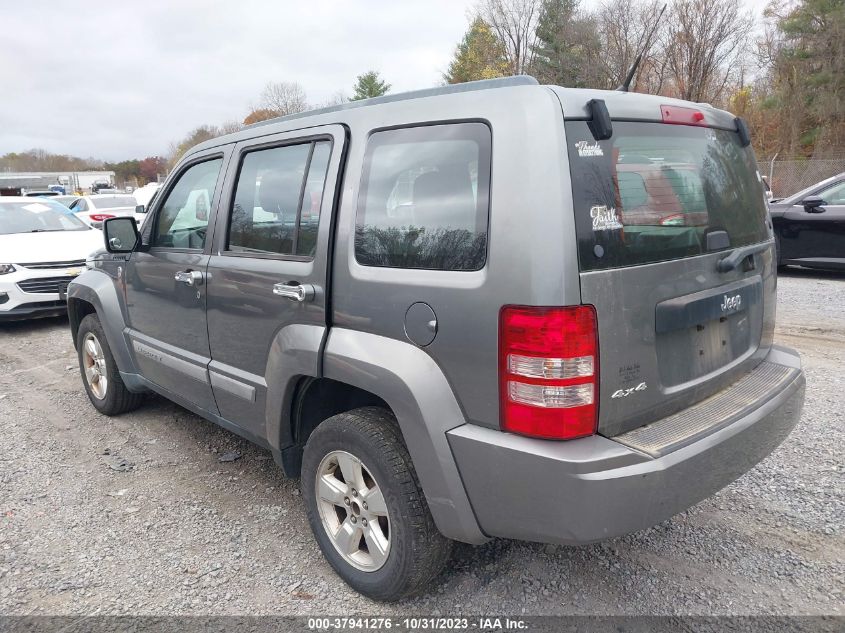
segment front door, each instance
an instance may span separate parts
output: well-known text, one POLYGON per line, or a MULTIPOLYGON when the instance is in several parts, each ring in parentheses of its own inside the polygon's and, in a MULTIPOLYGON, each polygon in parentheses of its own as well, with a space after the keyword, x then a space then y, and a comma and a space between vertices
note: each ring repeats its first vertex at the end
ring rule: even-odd
POLYGON ((167 391, 177 400, 181 399, 212 413, 217 413, 207 369, 210 357, 206 320, 206 270, 209 258, 211 218, 217 203, 229 152, 218 149, 186 164, 175 177, 170 179, 144 227, 144 245, 128 259, 126 269, 126 296, 131 344, 137 365, 145 378, 167 391))
POLYGON ((845 182, 839 182, 813 194, 823 200, 824 204, 813 213, 808 213, 800 202, 789 209, 784 215, 781 244, 783 260, 805 259, 810 260, 845 259, 845 182))
MULTIPOLYGON (((208 329, 212 362, 209 368, 215 398, 223 417, 259 437, 266 437, 265 414, 268 408, 268 383, 278 384, 289 354, 296 352, 305 373, 318 375, 318 351, 326 332, 326 284, 332 205, 345 135, 340 125, 257 138, 237 145, 231 165, 227 183, 215 230, 215 246, 208 267, 208 329)), ((279 402, 269 405, 278 414, 279 402)))

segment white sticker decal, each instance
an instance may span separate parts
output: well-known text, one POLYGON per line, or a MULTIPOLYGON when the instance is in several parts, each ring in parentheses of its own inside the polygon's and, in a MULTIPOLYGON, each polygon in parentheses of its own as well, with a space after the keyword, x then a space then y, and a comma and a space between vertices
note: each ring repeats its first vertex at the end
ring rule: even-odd
POLYGON ((612 207, 611 208, 601 205, 591 207, 590 212, 590 216, 592 219, 592 227, 594 231, 613 230, 623 229, 623 226, 617 216, 616 209, 612 207))
POLYGON ((45 211, 49 211, 50 207, 41 203, 33 203, 22 207, 25 209, 32 212, 37 213, 41 213, 45 211))
POLYGON ((591 142, 583 140, 575 143, 575 146, 578 152, 579 157, 600 157, 604 155, 601 147, 597 141, 591 142))

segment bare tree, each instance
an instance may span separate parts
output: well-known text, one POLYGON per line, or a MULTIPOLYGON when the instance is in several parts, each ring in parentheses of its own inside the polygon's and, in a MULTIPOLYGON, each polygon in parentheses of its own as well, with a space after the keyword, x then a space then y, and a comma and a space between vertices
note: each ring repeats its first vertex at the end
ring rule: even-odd
POLYGON ((316 107, 320 108, 336 106, 349 102, 349 98, 347 96, 342 90, 338 90, 326 99, 318 104, 316 107))
POLYGON ((600 69, 601 87, 611 89, 621 84, 638 54, 642 53, 648 44, 648 48, 642 60, 632 88, 636 91, 658 94, 663 88, 666 74, 666 62, 664 52, 665 21, 658 25, 663 0, 646 0, 642 2, 634 2, 630 0, 607 0, 600 5, 595 14, 600 39, 603 43, 602 52, 597 58, 600 69), (656 25, 656 30, 650 42, 645 42, 656 25))
POLYGON ((542 7, 542 0, 481 0, 478 10, 480 16, 492 29, 504 47, 509 64, 511 73, 515 75, 524 74, 530 66, 533 59, 536 37, 536 30, 542 7))
POLYGON ((275 112, 280 116, 306 111, 309 107, 304 89, 299 83, 293 82, 269 82, 265 87, 261 95, 261 101, 260 108, 271 110, 275 112))
POLYGON ((691 101, 719 103, 723 101, 732 87, 742 80, 747 64, 748 47, 754 27, 754 19, 751 13, 742 10, 741 0, 678 0, 672 6, 667 28, 666 57, 670 80, 678 97, 691 101))

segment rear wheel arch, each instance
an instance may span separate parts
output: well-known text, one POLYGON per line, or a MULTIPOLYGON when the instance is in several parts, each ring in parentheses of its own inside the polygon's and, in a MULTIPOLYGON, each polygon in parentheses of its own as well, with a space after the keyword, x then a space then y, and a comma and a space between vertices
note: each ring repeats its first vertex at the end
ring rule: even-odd
POLYGON ((298 477, 300 473, 304 448, 311 434, 321 423, 335 415, 364 407, 376 407, 384 409, 395 415, 391 408, 384 400, 374 393, 346 383, 326 378, 303 377, 298 381, 292 401, 288 425, 283 425, 279 446, 286 447, 281 450, 282 466, 287 476, 298 477))

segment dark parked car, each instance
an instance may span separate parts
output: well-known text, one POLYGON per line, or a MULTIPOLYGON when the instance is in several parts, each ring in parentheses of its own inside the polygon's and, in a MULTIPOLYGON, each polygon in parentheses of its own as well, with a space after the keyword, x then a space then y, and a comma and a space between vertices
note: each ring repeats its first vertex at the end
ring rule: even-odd
POLYGON ((796 265, 813 268, 845 270, 845 172, 816 184, 790 197, 769 205, 777 244, 777 262, 779 266, 796 265))
POLYGON ((303 500, 316 540, 330 564, 352 587, 373 598, 394 600, 429 587, 449 558, 452 540, 480 545, 493 537, 567 544, 588 543, 652 526, 709 496, 747 471, 784 440, 798 419, 805 395, 799 355, 774 343, 776 279, 772 233, 746 125, 730 113, 700 104, 641 94, 541 86, 527 76, 387 96, 269 121, 204 143, 188 151, 155 198, 140 232, 131 215, 104 221, 105 248, 68 290, 70 322, 84 387, 95 409, 110 416, 141 406, 144 391, 154 391, 269 449, 287 476, 301 477, 303 500))

